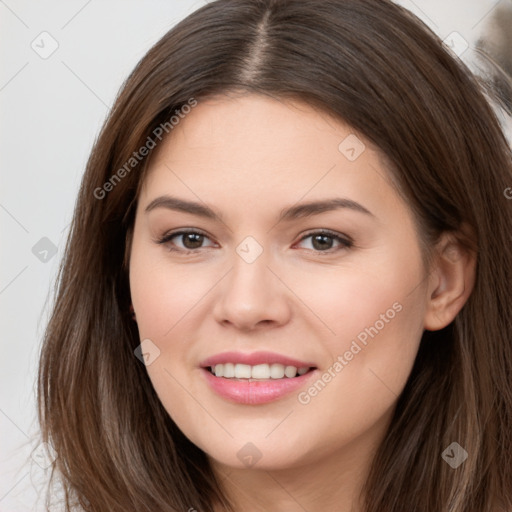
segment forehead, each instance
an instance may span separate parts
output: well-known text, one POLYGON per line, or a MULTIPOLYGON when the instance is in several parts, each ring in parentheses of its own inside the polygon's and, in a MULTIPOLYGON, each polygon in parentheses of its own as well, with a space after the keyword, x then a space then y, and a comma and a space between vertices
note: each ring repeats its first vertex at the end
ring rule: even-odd
MULTIPOLYGON (((340 151, 339 145, 345 137, 351 135, 354 142, 360 141, 357 149, 361 150, 364 137, 357 133, 346 123, 304 102, 273 98, 256 94, 246 94, 242 96, 218 96, 202 101, 174 127, 170 135, 160 145, 157 152, 171 154, 179 160, 181 149, 194 150, 197 154, 217 148, 221 151, 228 149, 226 160, 232 156, 249 162, 255 158, 264 161, 267 155, 274 160, 278 157, 288 160, 297 160, 300 156, 307 155, 318 157, 318 152, 329 153, 336 159, 340 151)), ((378 151, 377 147, 364 139, 364 144, 374 152, 378 151)))
POLYGON ((155 151, 143 187, 143 196, 149 199, 159 193, 174 193, 194 200, 214 198, 217 204, 226 207, 237 205, 245 209, 258 203, 260 207, 276 202, 293 203, 303 197, 308 200, 343 195, 362 202, 376 196, 391 195, 390 199, 396 201, 396 195, 390 185, 388 172, 382 162, 382 154, 375 146, 345 123, 305 103, 279 100, 260 95, 249 94, 241 97, 217 97, 201 102, 175 126, 170 135, 161 142, 155 151))

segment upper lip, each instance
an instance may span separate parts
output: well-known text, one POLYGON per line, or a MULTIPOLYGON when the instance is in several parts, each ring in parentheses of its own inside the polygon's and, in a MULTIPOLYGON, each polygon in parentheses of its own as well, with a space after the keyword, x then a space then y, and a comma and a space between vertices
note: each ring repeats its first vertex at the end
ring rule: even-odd
POLYGON ((231 351, 229 352, 223 352, 209 357, 201 362, 200 366, 205 368, 219 364, 231 363, 238 364, 244 364, 252 366, 263 364, 271 364, 275 363, 284 365, 285 366, 293 366, 297 368, 310 367, 315 367, 315 364, 310 362, 297 360, 277 353, 261 351, 249 353, 231 351))

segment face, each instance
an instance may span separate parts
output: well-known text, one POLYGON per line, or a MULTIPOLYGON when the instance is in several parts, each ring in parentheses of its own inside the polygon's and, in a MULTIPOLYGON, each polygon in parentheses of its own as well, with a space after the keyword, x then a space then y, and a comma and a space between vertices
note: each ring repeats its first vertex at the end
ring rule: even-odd
POLYGON ((389 174, 377 150, 368 140, 344 124, 300 102, 285 102, 250 94, 237 97, 220 97, 201 102, 183 119, 157 149, 139 197, 130 260, 130 287, 149 377, 164 407, 183 433, 217 463, 239 468, 248 467, 256 460, 259 468, 282 469, 310 463, 364 442, 374 443, 376 432, 383 432, 412 368, 423 330, 426 296, 426 277, 412 213, 390 184, 389 174))

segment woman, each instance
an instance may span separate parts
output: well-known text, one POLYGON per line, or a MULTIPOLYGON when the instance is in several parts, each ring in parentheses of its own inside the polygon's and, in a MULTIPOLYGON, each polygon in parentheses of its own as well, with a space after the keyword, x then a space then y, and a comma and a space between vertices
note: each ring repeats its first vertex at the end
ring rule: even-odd
POLYGON ((43 439, 56 449, 55 468, 66 492, 66 507, 94 511, 214 511, 491 512, 512 509, 512 324, 511 259, 512 205, 504 193, 512 184, 512 155, 495 116, 475 78, 414 15, 387 0, 217 0, 201 8, 168 32, 143 58, 124 85, 94 147, 82 183, 61 273, 56 301, 42 349, 39 379, 39 410, 43 439))

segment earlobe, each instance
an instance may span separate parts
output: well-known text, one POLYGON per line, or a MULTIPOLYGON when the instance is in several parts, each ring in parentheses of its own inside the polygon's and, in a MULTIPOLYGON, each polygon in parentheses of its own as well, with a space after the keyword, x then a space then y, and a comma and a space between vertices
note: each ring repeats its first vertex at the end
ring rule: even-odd
POLYGON ((444 234, 438 245, 438 251, 435 258, 433 270, 431 276, 424 322, 424 329, 432 331, 440 330, 450 324, 465 304, 473 289, 475 280, 476 260, 475 254, 466 248, 450 234, 444 234))

